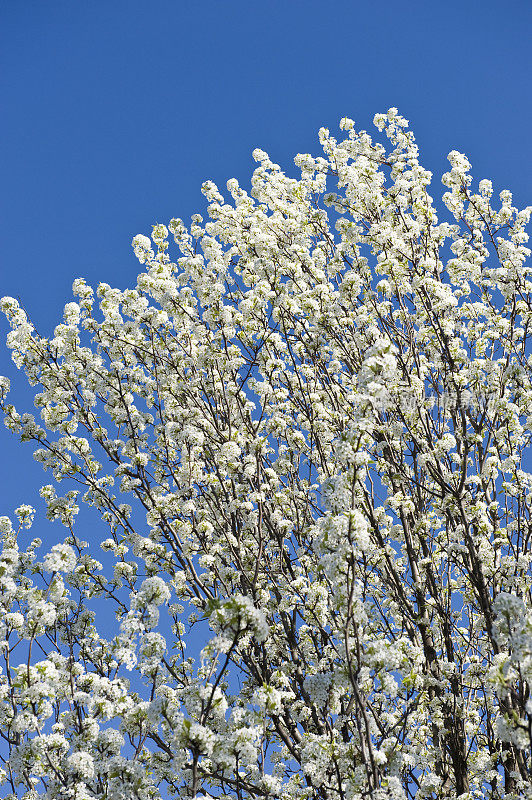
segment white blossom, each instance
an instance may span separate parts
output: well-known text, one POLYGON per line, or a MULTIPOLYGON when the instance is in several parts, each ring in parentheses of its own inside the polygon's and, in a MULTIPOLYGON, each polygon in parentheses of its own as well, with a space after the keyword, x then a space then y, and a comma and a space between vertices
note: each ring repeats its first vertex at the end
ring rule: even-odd
POLYGON ((70 572, 74 567, 76 563, 76 555, 72 547, 67 544, 58 544, 53 546, 51 550, 46 556, 44 560, 44 568, 49 572, 54 572, 58 571, 63 572, 70 572))

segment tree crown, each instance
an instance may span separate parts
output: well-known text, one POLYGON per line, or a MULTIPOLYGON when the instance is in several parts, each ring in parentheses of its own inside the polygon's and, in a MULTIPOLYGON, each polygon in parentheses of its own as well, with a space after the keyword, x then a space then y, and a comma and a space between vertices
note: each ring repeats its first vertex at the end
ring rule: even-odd
POLYGON ((41 491, 49 517, 66 525, 66 538, 40 557, 40 540, 24 538, 35 512, 28 505, 17 509, 19 527, 2 517, 3 549, 0 562, 4 785, 12 798, 131 798, 202 797, 355 800, 530 797, 532 709, 531 475, 527 454, 532 429, 531 286, 526 228, 532 209, 517 210, 508 191, 492 206, 492 183, 483 179, 474 192, 467 158, 450 152, 443 199, 450 221, 440 222, 429 191, 432 175, 420 165, 414 136, 395 108, 373 120, 385 145, 342 119, 343 140, 319 131, 324 156, 297 155, 301 178, 291 179, 259 149, 250 194, 231 179, 226 200, 212 181, 203 184, 209 219, 195 215, 189 228, 178 218, 132 240, 143 269, 134 289, 120 291, 102 283, 95 294, 81 278, 52 337, 41 337, 15 299, 2 299, 11 327, 7 344, 33 387, 41 421, 7 403, 8 380, 0 380, 6 425, 36 447, 34 456, 54 477, 41 491), (74 526, 79 502, 95 508, 107 530, 101 563, 74 526), (102 632, 111 605, 118 621, 112 635, 102 632))

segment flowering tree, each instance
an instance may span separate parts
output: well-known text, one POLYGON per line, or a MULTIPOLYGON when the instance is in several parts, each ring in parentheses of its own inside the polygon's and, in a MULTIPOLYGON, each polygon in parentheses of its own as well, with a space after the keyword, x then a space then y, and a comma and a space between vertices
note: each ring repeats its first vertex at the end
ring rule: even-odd
POLYGON ((296 156, 301 178, 289 178, 258 149, 250 194, 229 180, 229 202, 210 181, 204 185, 209 220, 194 216, 189 230, 176 218, 168 226, 179 251, 173 261, 167 226, 133 238, 134 253, 145 266, 134 289, 120 291, 102 283, 94 293, 80 278, 52 338, 40 337, 14 299, 3 299, 14 361, 34 387, 42 421, 7 404, 8 381, 1 379, 6 425, 36 447, 35 457, 55 480, 41 489, 50 517, 64 523, 66 538, 41 557, 39 539, 27 539, 34 509, 17 508, 18 526, 3 516, 0 570, 2 783, 9 798, 146 799, 184 797, 376 800, 407 798, 532 798, 532 597, 532 474, 526 454, 532 431, 531 281, 525 230, 532 208, 517 211, 507 190, 494 207, 490 180, 473 190, 467 158, 452 151, 443 181, 449 222, 439 222, 428 189, 432 175, 419 165, 417 146, 405 120, 393 109, 374 118, 385 146, 343 119, 344 141, 319 131, 325 157, 296 156), (74 527, 78 499, 95 509, 106 529, 101 564, 74 527))

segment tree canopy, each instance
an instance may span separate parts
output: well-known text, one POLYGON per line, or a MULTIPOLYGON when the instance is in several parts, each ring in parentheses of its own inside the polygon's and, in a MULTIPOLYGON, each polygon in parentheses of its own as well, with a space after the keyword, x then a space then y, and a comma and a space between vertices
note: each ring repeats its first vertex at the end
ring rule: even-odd
POLYGON ((169 797, 296 800, 532 799, 532 596, 532 463, 529 452, 532 427, 532 287, 526 229, 532 209, 517 210, 507 189, 494 204, 491 181, 483 179, 474 190, 467 157, 451 151, 441 209, 429 194, 432 175, 420 165, 414 136, 395 108, 375 117, 375 138, 343 118, 340 141, 321 129, 323 156, 297 155, 300 178, 290 178, 259 149, 250 193, 230 179, 226 198, 211 181, 203 185, 209 217, 194 216, 189 228, 178 218, 132 240, 143 269, 134 288, 122 291, 100 283, 96 293, 80 278, 52 337, 40 336, 17 301, 3 298, 13 359, 34 388, 40 419, 8 403, 8 379, 1 379, 5 424, 33 447, 52 482, 41 489, 49 518, 65 525, 64 539, 47 549, 27 534, 35 513, 29 505, 17 509, 18 523, 1 517, 3 549, 0 559, 0 706, 4 796, 26 800, 156 800, 169 797), (90 545, 81 538, 75 523, 79 503, 94 509, 90 545))

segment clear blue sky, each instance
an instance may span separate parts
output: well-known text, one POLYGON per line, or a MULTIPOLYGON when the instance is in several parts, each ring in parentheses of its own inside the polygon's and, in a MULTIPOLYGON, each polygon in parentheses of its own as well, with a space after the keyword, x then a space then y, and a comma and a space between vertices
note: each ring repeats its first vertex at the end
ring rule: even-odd
MULTIPOLYGON (((40 330, 48 334, 61 317, 63 305, 71 299, 71 281, 81 275, 94 285, 102 281, 121 287, 133 285, 140 266, 131 252, 131 237, 175 216, 186 218, 202 207, 201 183, 210 177, 222 186, 232 175, 246 183, 253 167, 251 150, 259 146, 290 170, 295 152, 318 152, 316 132, 322 124, 333 129, 344 114, 355 119, 357 127, 370 128, 374 113, 395 105, 414 127, 425 165, 435 173, 435 184, 446 167, 445 155, 453 148, 469 154, 477 178, 490 177, 498 189, 509 187, 520 205, 532 203, 532 174, 530 136, 532 111, 530 102, 532 11, 530 0, 447 0, 443 2, 412 0, 274 0, 259 2, 236 0, 90 0, 3 0, 0 4, 0 105, 2 109, 0 293, 19 297, 40 330)), ((22 446, 1 427, 0 515, 27 501, 41 507, 37 487, 48 480, 32 459, 30 446, 22 446)), ((16 399, 31 412, 32 400, 21 379, 14 379, 16 399)), ((4 347, 0 349, 0 374, 16 375, 4 347)), ((0 319, 1 340, 7 327, 0 319)))

